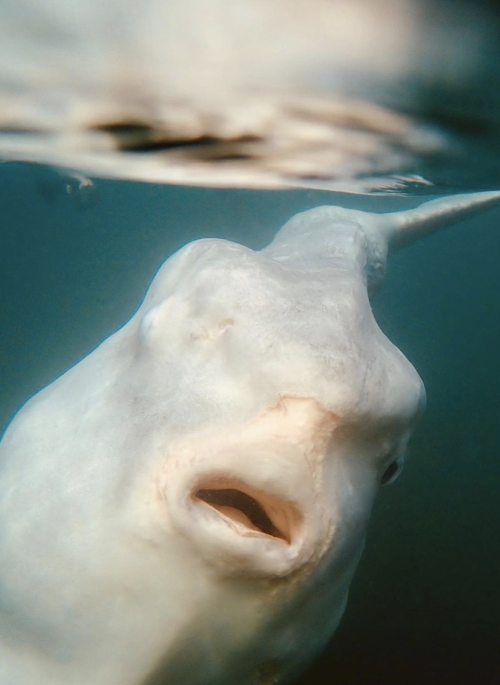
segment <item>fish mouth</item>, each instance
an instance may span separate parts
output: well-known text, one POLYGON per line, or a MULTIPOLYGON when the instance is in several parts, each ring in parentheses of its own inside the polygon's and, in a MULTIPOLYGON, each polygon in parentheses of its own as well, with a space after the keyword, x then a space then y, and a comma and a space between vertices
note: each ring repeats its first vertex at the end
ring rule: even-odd
POLYGON ((296 506, 290 501, 251 486, 241 480, 217 477, 198 483, 191 493, 191 498, 194 504, 201 507, 207 507, 214 511, 238 534, 247 537, 265 537, 290 546, 301 528, 301 516, 296 506))

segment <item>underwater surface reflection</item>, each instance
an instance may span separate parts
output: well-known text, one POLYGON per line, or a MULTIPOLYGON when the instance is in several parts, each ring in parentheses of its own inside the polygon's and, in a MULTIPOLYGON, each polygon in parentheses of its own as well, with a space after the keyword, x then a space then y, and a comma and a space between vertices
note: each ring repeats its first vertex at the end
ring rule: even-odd
POLYGON ((217 187, 306 187, 356 191, 412 189, 427 191, 429 185, 491 189, 500 185, 500 86, 500 16, 496 3, 453 0, 246 0, 236 3, 226 0, 155 0, 108 2, 69 3, 64 0, 2 0, 0 11, 0 157, 49 163, 99 176, 217 187))

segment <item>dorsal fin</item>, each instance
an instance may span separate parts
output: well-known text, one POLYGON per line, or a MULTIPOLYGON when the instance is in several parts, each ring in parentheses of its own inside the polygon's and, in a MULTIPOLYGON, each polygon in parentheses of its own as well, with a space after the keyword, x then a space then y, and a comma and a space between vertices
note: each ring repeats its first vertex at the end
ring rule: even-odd
POLYGON ((379 223, 379 230, 387 240, 390 252, 394 252, 435 231, 470 217, 500 203, 500 191, 490 191, 449 196, 425 202, 414 209, 380 215, 379 223))

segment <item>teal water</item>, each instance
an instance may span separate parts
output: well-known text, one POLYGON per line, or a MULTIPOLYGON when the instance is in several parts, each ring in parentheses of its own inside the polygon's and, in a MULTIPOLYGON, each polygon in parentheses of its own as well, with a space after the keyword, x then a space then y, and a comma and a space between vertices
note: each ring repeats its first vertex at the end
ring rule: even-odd
MULTIPOLYGON (((382 490, 370 527, 365 555, 354 581, 346 615, 328 650, 298 682, 302 685, 340 683, 344 685, 414 684, 495 685, 500 682, 498 643, 500 631, 500 554, 498 547, 500 528, 500 209, 426 239, 391 258, 388 276, 373 306, 381 328, 415 365, 426 385, 429 405, 412 441, 405 470, 397 483, 382 490)), ((97 180, 95 203, 85 208, 63 192, 41 193, 39 178, 28 165, 0 166, 0 375, 0 425, 3 429, 23 401, 79 360, 130 317, 141 300, 153 274, 166 257, 189 240, 205 236, 226 237, 259 249, 292 214, 320 204, 336 204, 374 211, 401 209, 417 204, 421 199, 399 196, 371 197, 303 191, 266 192, 173 187, 97 180)))

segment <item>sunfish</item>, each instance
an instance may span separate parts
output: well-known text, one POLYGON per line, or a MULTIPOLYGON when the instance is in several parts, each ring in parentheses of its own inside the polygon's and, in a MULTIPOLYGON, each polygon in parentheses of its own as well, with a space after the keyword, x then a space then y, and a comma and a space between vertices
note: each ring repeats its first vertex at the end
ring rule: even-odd
POLYGON ((360 557, 372 504, 381 484, 395 480, 403 465, 405 448, 425 400, 424 387, 415 369, 378 328, 368 301, 383 279, 387 254, 422 235, 500 202, 500 191, 433 200, 406 212, 374 214, 325 205, 293 217, 260 253, 230 241, 206 239, 190 243, 170 258, 156 275, 139 310, 127 324, 74 367, 34 397, 17 413, 0 446, 0 682, 4 685, 236 685, 266 685, 291 681, 323 647, 338 625, 345 607, 349 586, 360 557))

